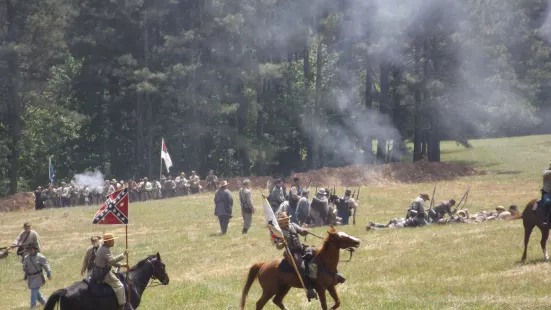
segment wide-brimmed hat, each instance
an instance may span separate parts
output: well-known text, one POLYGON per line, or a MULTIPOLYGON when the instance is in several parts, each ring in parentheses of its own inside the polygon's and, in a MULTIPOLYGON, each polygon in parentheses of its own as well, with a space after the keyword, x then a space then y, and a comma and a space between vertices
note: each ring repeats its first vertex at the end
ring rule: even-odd
POLYGON ((309 190, 305 189, 304 190, 303 189, 301 193, 304 197, 304 195, 308 195, 309 194, 309 190))
POLYGON ((220 187, 223 187, 228 185, 228 182, 224 180, 225 181, 221 181, 219 184, 220 187))
POLYGON ((181 172, 180 175, 184 175, 185 177, 185 173, 183 172, 181 172))
POLYGON ((250 180, 248 179, 244 179, 243 182, 243 184, 249 184, 250 182, 250 180))
POLYGON ((40 248, 34 243, 29 243, 26 247, 26 249, 34 249, 38 250, 40 248))
POLYGON ((430 196, 429 195, 425 193, 421 193, 420 196, 422 198, 425 200, 430 200, 430 196))
POLYGON ((285 222, 290 220, 291 216, 289 216, 286 212, 282 212, 278 214, 278 220, 277 218, 278 223, 285 222))
POLYGON ((103 236, 103 240, 104 242, 112 240, 119 239, 115 237, 114 236, 112 233, 105 233, 103 236))
POLYGON ((499 212, 502 212, 507 210, 502 206, 501 205, 497 207, 496 208, 495 210, 499 212))
POLYGON ((323 195, 325 196, 327 194, 324 188, 319 188, 317 194, 319 195, 323 195))

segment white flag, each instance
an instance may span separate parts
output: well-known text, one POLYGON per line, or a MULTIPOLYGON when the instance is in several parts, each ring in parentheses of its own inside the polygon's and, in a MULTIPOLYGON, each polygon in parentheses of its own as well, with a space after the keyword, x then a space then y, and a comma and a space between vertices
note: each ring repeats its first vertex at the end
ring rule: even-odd
POLYGON ((164 138, 162 138, 162 142, 161 157, 164 161, 167 171, 168 172, 169 172, 169 168, 172 167, 172 162, 165 143, 164 138))
POLYGON ((275 216, 271 207, 266 199, 264 199, 263 202, 264 214, 270 231, 270 235, 272 239, 281 238, 283 238, 283 234, 280 228, 277 220, 275 216))

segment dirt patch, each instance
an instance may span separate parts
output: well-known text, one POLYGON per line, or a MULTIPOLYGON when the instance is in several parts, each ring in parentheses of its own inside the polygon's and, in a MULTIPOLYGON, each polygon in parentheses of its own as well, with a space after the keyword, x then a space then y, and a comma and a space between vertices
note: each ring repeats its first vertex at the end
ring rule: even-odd
POLYGON ((32 192, 28 192, 24 193, 17 193, 17 194, 5 197, 0 197, 0 212, 5 212, 17 210, 29 210, 34 209, 34 196, 32 192))

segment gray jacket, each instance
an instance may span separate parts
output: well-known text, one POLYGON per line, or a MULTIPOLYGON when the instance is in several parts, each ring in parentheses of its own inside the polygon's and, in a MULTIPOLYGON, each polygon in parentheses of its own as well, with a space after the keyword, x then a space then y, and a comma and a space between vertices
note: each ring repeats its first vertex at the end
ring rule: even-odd
POLYGON ((215 207, 214 216, 232 216, 233 202, 233 198, 231 193, 228 189, 220 188, 216 191, 214 198, 215 207))
POLYGON ((45 284, 44 271, 45 271, 48 277, 51 277, 51 270, 46 258, 46 257, 39 253, 36 253, 36 255, 32 255, 30 254, 26 256, 23 261, 23 270, 27 276, 28 284, 28 289, 34 289, 39 288, 45 284))

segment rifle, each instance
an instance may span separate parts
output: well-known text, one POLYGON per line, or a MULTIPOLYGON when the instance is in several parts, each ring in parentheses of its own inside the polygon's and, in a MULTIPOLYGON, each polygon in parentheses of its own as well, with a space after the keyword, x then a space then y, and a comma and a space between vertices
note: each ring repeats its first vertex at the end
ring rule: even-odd
POLYGON ((336 194, 335 184, 333 187, 333 195, 337 195, 336 194))
POLYGON ((431 197, 431 200, 428 212, 427 211, 428 216, 428 220, 431 221, 430 215, 430 211, 433 210, 434 204, 434 198, 436 190, 437 183, 436 182, 433 189, 433 193, 431 197))
MULTIPOLYGON (((358 187, 356 198, 356 204, 360 203, 359 202, 360 188, 361 187, 358 187)), ((356 223, 356 214, 357 208, 354 209, 353 218, 353 225, 357 224, 356 223)), ((354 197, 354 195, 351 196, 354 197)))
POLYGON ((463 208, 466 203, 469 191, 470 191, 471 186, 469 186, 460 201, 456 206, 453 212, 454 215, 457 212, 459 207, 464 200, 465 200, 465 203, 463 205, 459 210, 463 209, 463 208))
POLYGON ((309 187, 312 181, 312 178, 310 178, 309 182, 304 190, 307 190, 309 187))

